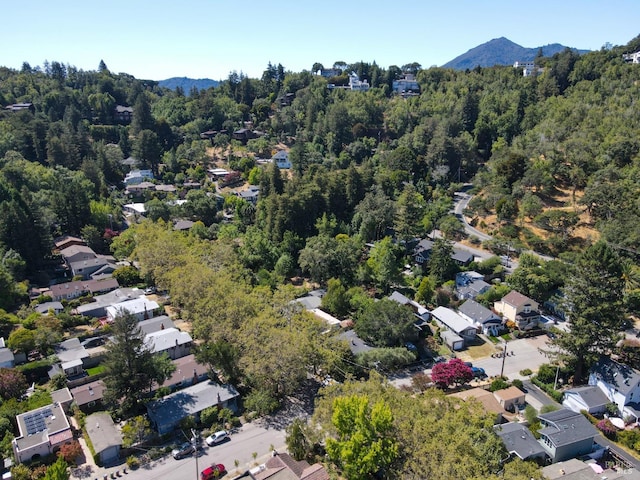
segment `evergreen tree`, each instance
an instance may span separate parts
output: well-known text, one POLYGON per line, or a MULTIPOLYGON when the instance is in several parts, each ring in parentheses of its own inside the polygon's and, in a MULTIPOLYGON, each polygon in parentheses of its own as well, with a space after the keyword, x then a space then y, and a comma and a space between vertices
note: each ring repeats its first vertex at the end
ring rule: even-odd
POLYGON ((559 350, 555 355, 575 367, 574 384, 582 384, 588 368, 596 361, 599 355, 612 353, 619 338, 619 333, 623 328, 624 317, 623 302, 624 281, 622 264, 618 255, 605 242, 600 241, 584 251, 577 261, 574 269, 564 288, 563 310, 571 324, 571 330, 560 332, 552 342, 559 350))
POLYGON ((145 341, 145 336, 139 326, 137 318, 133 315, 125 311, 116 317, 112 325, 113 331, 113 340, 105 357, 104 363, 106 376, 104 381, 107 388, 105 399, 110 405, 121 413, 128 416, 136 412, 143 397, 150 389, 154 382, 163 383, 175 368, 167 356, 154 355, 150 347, 145 341))

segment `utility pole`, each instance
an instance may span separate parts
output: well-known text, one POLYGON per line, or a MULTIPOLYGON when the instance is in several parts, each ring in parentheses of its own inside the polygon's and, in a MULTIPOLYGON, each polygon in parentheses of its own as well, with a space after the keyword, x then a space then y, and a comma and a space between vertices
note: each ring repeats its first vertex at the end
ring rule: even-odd
POLYGON ((504 369, 506 357, 507 349, 507 341, 505 341, 504 344, 504 349, 502 357, 502 364, 500 377, 502 378, 503 376, 504 369))
POLYGON ((193 429, 191 429, 192 437, 192 443, 194 447, 194 451, 196 470, 196 480, 199 480, 200 476, 199 474, 198 457, 198 437, 197 432, 193 429))

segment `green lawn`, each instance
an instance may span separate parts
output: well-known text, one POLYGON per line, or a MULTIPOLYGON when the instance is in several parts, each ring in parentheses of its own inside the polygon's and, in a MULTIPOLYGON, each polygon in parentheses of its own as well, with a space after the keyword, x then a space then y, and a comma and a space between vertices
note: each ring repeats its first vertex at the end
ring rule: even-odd
POLYGON ((89 376, 96 375, 102 373, 104 370, 104 366, 100 365, 97 366, 92 368, 87 369, 87 372, 89 376))

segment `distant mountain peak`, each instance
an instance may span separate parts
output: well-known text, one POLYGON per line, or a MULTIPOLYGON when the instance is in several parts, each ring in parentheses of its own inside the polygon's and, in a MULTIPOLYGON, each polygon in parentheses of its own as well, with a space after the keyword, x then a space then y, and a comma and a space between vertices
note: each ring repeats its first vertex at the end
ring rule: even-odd
MULTIPOLYGON (((529 61, 534 60, 540 50, 542 50, 542 55, 546 57, 551 56, 562 51, 566 48, 570 48, 557 43, 549 44, 544 46, 532 48, 525 48, 504 37, 499 37, 473 48, 461 55, 443 65, 444 68, 451 68, 459 70, 472 69, 478 66, 483 67, 491 67, 497 65, 512 65, 517 61, 529 61)), ((571 48, 581 54, 588 52, 588 50, 580 50, 571 48)))
POLYGON ((199 90, 206 90, 210 88, 218 86, 219 82, 217 81, 206 78, 200 79, 193 79, 186 77, 173 77, 168 79, 159 81, 158 83, 161 87, 170 89, 171 90, 175 90, 180 86, 186 95, 195 87, 199 90))

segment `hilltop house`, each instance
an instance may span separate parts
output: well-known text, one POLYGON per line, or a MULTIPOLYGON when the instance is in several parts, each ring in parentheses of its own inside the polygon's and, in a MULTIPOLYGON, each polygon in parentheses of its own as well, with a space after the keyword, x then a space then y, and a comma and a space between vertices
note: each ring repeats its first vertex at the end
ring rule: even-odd
POLYGON ((283 169, 289 169, 292 167, 291 163, 289 159, 288 152, 284 150, 280 150, 275 154, 273 155, 272 160, 277 166, 278 168, 283 169))
POLYGON ((494 303, 494 310, 502 315, 508 320, 512 322, 521 330, 529 330, 537 327, 540 319, 540 314, 538 310, 538 303, 517 291, 513 290, 499 301, 494 303))
POLYGON ((129 106, 116 105, 114 112, 114 121, 122 123, 131 123, 133 116, 133 108, 129 106))
POLYGON ((151 180, 155 179, 152 171, 148 169, 141 170, 132 170, 125 175, 124 182, 126 186, 134 185, 142 183, 144 181, 151 180))

